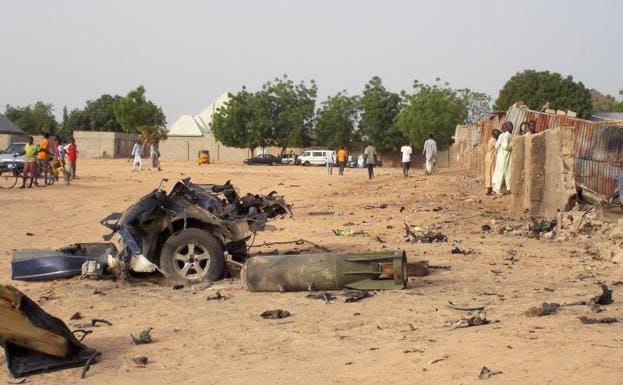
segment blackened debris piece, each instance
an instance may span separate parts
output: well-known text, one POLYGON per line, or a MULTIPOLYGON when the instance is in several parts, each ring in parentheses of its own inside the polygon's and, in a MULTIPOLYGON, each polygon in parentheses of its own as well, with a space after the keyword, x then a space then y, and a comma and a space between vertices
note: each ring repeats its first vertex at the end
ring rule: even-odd
POLYGON ((529 229, 536 237, 540 237, 541 233, 546 233, 550 232, 555 229, 557 223, 556 219, 550 220, 551 221, 543 220, 537 220, 536 218, 532 218, 532 225, 529 225, 529 229))
POLYGON ((109 326, 112 326, 112 323, 104 319, 93 319, 92 318, 91 325, 95 327, 96 326, 100 323, 105 324, 109 326))
POLYGON ((309 294, 308 293, 307 298, 314 299, 321 299, 325 301, 328 305, 331 301, 336 299, 336 297, 330 293, 328 292, 321 292, 319 293, 315 293, 309 294))
POLYGON ((619 319, 613 317, 597 318, 591 318, 584 316, 582 316, 578 318, 583 324, 609 324, 619 322, 619 319))
POLYGON ((486 319, 486 312, 481 310, 476 310, 471 312, 466 316, 463 317, 454 323, 453 328, 462 328, 476 326, 485 325, 490 323, 490 321, 486 319))
POLYGON ((350 303, 357 302, 366 298, 374 297, 373 293, 366 290, 345 290, 344 293, 345 299, 344 303, 350 303))
POLYGON ((260 314, 261 317, 265 319, 282 319, 291 316, 291 313, 285 310, 277 309, 275 310, 269 310, 264 312, 260 314))
POLYGON ((491 378, 492 376, 503 373, 500 371, 494 371, 490 369, 485 366, 482 367, 484 368, 482 368, 478 378, 482 380, 491 378))
POLYGON ((0 285, 0 339, 5 352, 5 357, 8 369, 12 376, 21 377, 43 372, 48 372, 63 369, 83 366, 96 351, 88 348, 79 341, 61 320, 48 314, 27 296, 12 286, 0 285))
POLYGON ((602 292, 600 295, 593 297, 591 301, 596 304, 601 305, 608 305, 614 303, 612 293, 614 292, 610 289, 609 289, 607 285, 603 284, 601 286, 602 292))
POLYGON ((440 232, 436 232, 420 227, 415 226, 411 226, 405 223, 405 227, 406 231, 405 239, 407 242, 420 243, 448 242, 448 237, 440 232))
POLYGON ((135 364, 145 366, 143 365, 147 365, 149 360, 147 356, 138 356, 133 358, 132 359, 132 360, 135 364))
POLYGON ((487 233, 491 231, 492 229, 492 228, 489 224, 485 224, 481 226, 481 229, 482 231, 487 233))
POLYGON ((526 316, 536 317, 545 316, 556 314, 559 310, 561 305, 557 303, 549 303, 545 302, 540 306, 536 306, 532 307, 527 311, 525 312, 526 316))
POLYGON ((208 301, 214 300, 219 301, 223 301, 229 299, 229 297, 223 296, 219 290, 217 290, 215 294, 213 296, 209 296, 205 299, 208 301))
POLYGON ((138 345, 152 343, 153 341, 150 333, 153 328, 149 328, 142 331, 141 331, 138 337, 134 337, 131 333, 130 335, 134 344, 138 345))
POLYGON ((457 246, 455 246, 455 247, 451 249, 451 254, 458 254, 467 255, 474 254, 473 250, 466 250, 462 249, 457 246))

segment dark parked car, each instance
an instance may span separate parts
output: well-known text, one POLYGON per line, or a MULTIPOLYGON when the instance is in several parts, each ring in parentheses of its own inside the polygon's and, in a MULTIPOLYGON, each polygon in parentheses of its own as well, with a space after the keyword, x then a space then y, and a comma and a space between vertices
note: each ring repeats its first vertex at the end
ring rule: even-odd
POLYGON ((269 154, 260 154, 258 156, 244 160, 244 164, 250 164, 248 165, 257 164, 276 165, 281 163, 281 160, 277 157, 273 155, 269 154))

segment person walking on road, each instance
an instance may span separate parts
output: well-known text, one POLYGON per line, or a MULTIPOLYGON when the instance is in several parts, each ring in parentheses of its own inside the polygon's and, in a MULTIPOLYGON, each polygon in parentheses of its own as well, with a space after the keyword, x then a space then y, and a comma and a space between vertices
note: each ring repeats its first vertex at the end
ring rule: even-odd
POLYGON ((336 156, 335 152, 331 149, 330 149, 326 151, 326 164, 328 175, 332 175, 333 166, 334 166, 336 160, 336 156))
POLYGON ((344 148, 342 145, 337 153, 337 158, 339 170, 339 175, 342 176, 344 175, 344 171, 345 165, 347 158, 348 157, 347 152, 344 148))
POLYGON ((429 139, 425 141, 424 146, 423 153, 426 159, 426 175, 431 175, 432 173, 433 165, 435 161, 437 154, 437 145, 434 139, 432 134, 430 134, 429 139))
POLYGON ((133 161, 132 171, 136 171, 137 165, 140 172, 142 169, 142 158, 140 142, 138 140, 134 143, 131 154, 134 158, 133 161))
POLYGON ((401 162, 404 177, 408 177, 409 172, 411 164, 412 147, 409 145, 403 145, 400 150, 402 155, 401 162))
POLYGON ((373 179, 374 177, 374 169, 376 161, 377 152, 375 148, 375 147, 370 144, 365 148, 364 153, 365 160, 368 170, 368 175, 369 179, 373 179))
POLYGON ((23 178, 23 183, 20 188, 25 188, 26 186, 27 179, 31 179, 27 188, 31 188, 35 177, 35 171, 36 167, 35 165, 37 160, 38 146, 34 144, 34 140, 32 136, 29 136, 28 143, 24 146, 25 156, 25 161, 23 170, 22 174, 23 178))

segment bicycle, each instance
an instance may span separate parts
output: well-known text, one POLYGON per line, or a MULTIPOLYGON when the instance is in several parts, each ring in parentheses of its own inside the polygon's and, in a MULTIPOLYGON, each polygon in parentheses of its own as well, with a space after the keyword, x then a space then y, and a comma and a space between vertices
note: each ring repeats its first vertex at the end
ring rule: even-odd
POLYGON ((39 162, 37 165, 35 174, 34 183, 37 187, 43 187, 47 185, 53 185, 56 179, 56 176, 53 171, 52 165, 47 161, 39 162), (43 183, 39 183, 39 178, 42 178, 43 183), (43 166, 40 165, 43 164, 43 166))
POLYGON ((13 161, 9 167, 4 168, 0 169, 0 189, 10 189, 14 187, 22 176, 18 169, 18 165, 16 159, 19 155, 18 153, 13 153, 13 161))

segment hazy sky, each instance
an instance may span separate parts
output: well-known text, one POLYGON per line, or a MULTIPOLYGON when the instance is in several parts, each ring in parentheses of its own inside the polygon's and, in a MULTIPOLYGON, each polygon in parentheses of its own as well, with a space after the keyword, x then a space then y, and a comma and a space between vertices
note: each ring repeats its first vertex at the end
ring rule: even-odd
POLYGON ((414 79, 432 83, 437 76, 457 87, 485 91, 495 98, 504 82, 516 72, 526 69, 549 70, 572 76, 590 88, 616 95, 623 86, 623 44, 621 40, 623 0, 584 1, 436 0, 421 1, 379 0, 375 1, 335 0, 176 1, 0 0, 0 112, 5 104, 24 105, 40 100, 53 103, 59 115, 63 106, 73 109, 104 93, 124 94, 141 83, 145 86, 149 97, 164 108, 169 124, 182 113, 197 113, 223 92, 238 90, 243 84, 253 90, 268 80, 285 73, 295 80, 316 79, 322 99, 344 88, 355 95, 372 76, 379 75, 388 88, 396 91, 410 90, 414 79))

